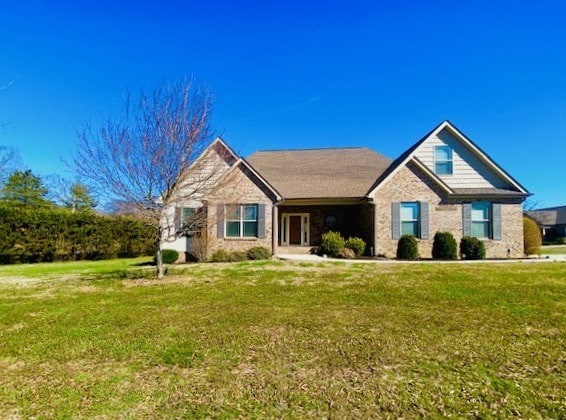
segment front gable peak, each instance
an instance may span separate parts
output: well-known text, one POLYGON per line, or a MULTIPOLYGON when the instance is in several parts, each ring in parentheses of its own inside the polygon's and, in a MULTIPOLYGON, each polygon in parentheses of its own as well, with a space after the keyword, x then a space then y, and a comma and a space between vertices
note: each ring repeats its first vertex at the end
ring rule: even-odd
POLYGON ((440 124, 401 155, 375 185, 375 186, 368 194, 371 198, 382 184, 386 182, 402 167, 410 162, 417 163, 432 180, 444 187, 448 194, 458 193, 465 195, 467 191, 486 191, 508 192, 517 195, 529 195, 528 191, 523 187, 498 165, 481 149, 450 122, 446 120, 440 124))

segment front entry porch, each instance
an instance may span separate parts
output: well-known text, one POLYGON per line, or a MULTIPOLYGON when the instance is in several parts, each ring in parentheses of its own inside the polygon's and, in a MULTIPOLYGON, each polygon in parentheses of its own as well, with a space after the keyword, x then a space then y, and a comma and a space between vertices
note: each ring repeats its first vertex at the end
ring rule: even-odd
POLYGON ((362 238, 367 244, 366 254, 373 248, 374 216, 374 207, 371 203, 359 202, 352 204, 324 204, 294 205, 286 204, 277 206, 278 213, 277 246, 277 253, 294 254, 304 254, 316 252, 316 248, 320 246, 323 234, 330 231, 338 231, 346 238, 353 236, 362 238))

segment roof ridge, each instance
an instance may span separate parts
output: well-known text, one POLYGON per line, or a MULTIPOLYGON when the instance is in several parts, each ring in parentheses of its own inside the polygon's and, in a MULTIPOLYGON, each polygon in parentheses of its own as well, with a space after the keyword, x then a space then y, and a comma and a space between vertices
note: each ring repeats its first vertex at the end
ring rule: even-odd
POLYGON ((301 151, 309 151, 332 150, 339 150, 362 149, 367 149, 373 151, 372 149, 366 146, 347 146, 345 147, 324 147, 316 148, 318 147, 310 148, 300 148, 278 149, 260 149, 255 151, 254 153, 261 152, 278 152, 301 151))
POLYGON ((529 210, 532 211, 545 211, 554 210, 558 210, 566 208, 566 205, 562 206, 556 206, 544 208, 529 210))

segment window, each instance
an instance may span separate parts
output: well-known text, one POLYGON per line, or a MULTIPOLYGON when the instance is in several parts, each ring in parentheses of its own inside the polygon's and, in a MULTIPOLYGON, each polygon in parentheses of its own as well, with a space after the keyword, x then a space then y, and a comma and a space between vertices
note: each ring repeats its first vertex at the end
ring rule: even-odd
POLYGON ((490 238, 491 234, 491 207, 490 203, 486 202, 473 202, 471 210, 471 230, 472 236, 479 238, 490 238))
POLYGON ((444 145, 440 146, 435 146, 435 151, 434 155, 435 161, 435 173, 439 175, 449 175, 453 174, 453 165, 452 150, 449 146, 444 145))
POLYGON ((258 206, 255 204, 251 205, 226 205, 226 237, 254 237, 258 236, 258 206))
POLYGON ((331 230, 337 227, 337 217, 334 215, 327 215, 324 220, 324 227, 331 230))
POLYGON ((202 208, 190 207, 182 207, 178 213, 177 230, 180 230, 184 236, 191 237, 196 233, 200 232, 202 222, 204 221, 202 215, 202 208))
POLYGON ((400 214, 401 224, 401 235, 405 235, 410 234, 419 237, 419 231, 420 207, 418 202, 405 202, 401 204, 400 214))
POLYGON ((183 224, 184 223, 189 219, 195 214, 196 214, 197 209, 195 208, 182 208, 182 215, 181 215, 183 224))

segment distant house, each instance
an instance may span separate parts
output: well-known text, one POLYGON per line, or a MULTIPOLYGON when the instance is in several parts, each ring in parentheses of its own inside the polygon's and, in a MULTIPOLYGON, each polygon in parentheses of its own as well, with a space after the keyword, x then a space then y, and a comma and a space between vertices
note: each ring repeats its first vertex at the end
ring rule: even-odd
MULTIPOLYGON (((464 235, 475 236, 485 241, 488 257, 523 257, 522 202, 530 193, 451 123, 445 120, 394 161, 366 148, 342 148, 257 151, 246 159, 237 156, 227 144, 218 137, 205 153, 209 157, 214 155, 220 162, 226 177, 218 176, 218 185, 207 194, 190 201, 178 203, 174 213, 180 226, 186 217, 200 213, 205 219, 197 242, 205 242, 207 256, 218 249, 245 250, 254 246, 265 246, 275 253, 307 253, 320 244, 322 235, 328 231, 339 231, 345 236, 359 236, 368 244, 366 254, 395 257, 398 239, 404 234, 413 234, 418 238, 421 257, 430 257, 435 231, 451 231, 458 241, 464 235)), ((172 230, 166 247, 189 253, 196 244, 196 235, 179 236, 172 230)))
POLYGON ((562 238, 566 238, 566 206, 561 206, 559 207, 553 207, 535 210, 526 212, 528 216, 536 221, 542 228, 543 237, 545 241, 553 241, 562 238))

